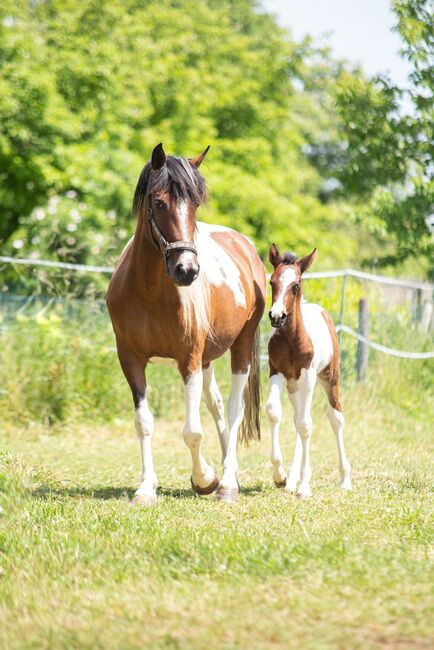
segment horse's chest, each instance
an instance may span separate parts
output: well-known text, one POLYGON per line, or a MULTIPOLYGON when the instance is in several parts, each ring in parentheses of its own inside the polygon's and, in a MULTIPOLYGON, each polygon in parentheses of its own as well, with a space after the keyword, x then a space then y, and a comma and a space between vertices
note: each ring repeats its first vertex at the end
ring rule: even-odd
POLYGON ((271 338, 269 346, 269 358, 271 370, 283 374, 288 382, 294 383, 298 381, 301 375, 302 370, 310 368, 313 360, 314 354, 312 345, 310 341, 306 340, 304 346, 293 346, 282 336, 277 333, 271 338))

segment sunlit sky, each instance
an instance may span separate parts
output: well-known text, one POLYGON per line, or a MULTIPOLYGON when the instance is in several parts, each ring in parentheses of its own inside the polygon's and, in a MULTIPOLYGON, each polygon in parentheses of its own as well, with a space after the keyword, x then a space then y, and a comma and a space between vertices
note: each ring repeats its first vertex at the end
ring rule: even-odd
POLYGON ((407 86, 408 65, 398 54, 401 44, 400 37, 390 29, 397 23, 389 0, 262 0, 263 7, 277 16, 279 24, 289 29, 297 41, 307 34, 311 35, 316 40, 330 45, 335 56, 361 65, 370 76, 380 72, 389 74, 393 82, 400 86, 407 86))

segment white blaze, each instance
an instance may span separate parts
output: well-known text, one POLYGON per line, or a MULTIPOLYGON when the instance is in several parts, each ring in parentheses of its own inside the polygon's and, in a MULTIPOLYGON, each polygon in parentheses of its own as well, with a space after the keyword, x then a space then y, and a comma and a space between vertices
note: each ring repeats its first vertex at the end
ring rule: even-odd
POLYGON ((297 277, 295 272, 293 268, 286 268, 280 276, 280 291, 275 301, 272 306, 271 311, 272 316, 277 318, 281 317, 285 310, 284 301, 284 297, 289 286, 291 284, 296 281, 297 277))

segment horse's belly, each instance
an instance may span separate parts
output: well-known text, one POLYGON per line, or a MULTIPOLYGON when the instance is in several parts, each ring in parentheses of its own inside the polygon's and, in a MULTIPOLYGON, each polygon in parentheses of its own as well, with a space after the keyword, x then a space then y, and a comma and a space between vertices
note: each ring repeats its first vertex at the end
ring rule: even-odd
POLYGON ((177 363, 174 359, 166 357, 162 357, 154 356, 149 359, 149 362, 155 365, 167 367, 171 367, 175 368, 177 367, 177 363))

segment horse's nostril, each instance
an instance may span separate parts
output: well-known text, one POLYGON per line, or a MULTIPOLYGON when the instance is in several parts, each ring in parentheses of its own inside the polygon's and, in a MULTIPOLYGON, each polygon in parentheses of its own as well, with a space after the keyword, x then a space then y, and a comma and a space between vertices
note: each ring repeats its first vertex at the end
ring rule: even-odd
POLYGON ((272 319, 273 315, 272 317, 272 312, 270 309, 268 316, 269 314, 269 318, 272 319))

